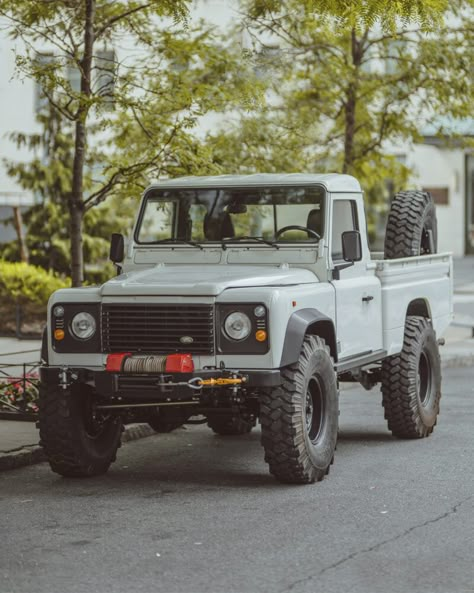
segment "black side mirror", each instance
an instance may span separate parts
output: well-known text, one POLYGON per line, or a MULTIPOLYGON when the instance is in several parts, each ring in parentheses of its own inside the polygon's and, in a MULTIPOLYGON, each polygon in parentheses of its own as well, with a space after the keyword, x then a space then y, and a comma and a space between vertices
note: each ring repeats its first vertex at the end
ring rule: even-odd
POLYGON ((109 257, 112 262, 116 264, 123 261, 124 257, 124 238, 122 234, 116 233, 112 233, 111 240, 109 257))
POLYGON ((359 231, 352 230, 350 231, 346 231, 342 233, 342 245, 343 259, 348 262, 352 263, 356 261, 360 261, 362 258, 362 250, 361 239, 359 231))

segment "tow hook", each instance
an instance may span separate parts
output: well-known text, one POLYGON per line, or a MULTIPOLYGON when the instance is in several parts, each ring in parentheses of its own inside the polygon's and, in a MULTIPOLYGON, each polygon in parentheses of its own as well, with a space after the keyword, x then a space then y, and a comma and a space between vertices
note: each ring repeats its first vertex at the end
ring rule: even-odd
POLYGON ((184 382, 171 382, 159 383, 156 385, 169 387, 182 386, 187 386, 194 390, 200 390, 204 387, 210 387, 233 386, 234 390, 237 390, 238 386, 246 382, 248 377, 244 376, 239 376, 234 374, 230 377, 221 377, 204 379, 200 377, 196 377, 184 382))
POLYGON ((58 384, 63 390, 67 390, 75 380, 76 382, 79 378, 78 374, 69 370, 68 367, 62 367, 59 373, 59 379, 58 384))

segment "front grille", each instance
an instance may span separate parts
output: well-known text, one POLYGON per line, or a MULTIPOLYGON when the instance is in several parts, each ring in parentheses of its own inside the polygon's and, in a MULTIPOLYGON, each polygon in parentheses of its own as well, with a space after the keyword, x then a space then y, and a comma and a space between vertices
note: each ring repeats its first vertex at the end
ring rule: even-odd
POLYGON ((102 348, 104 352, 151 352, 158 353, 187 352, 199 354, 214 354, 214 307, 210 305, 126 304, 107 304, 102 306, 101 320, 102 336, 102 348), (183 344, 179 339, 186 336, 192 338, 192 342, 183 344))

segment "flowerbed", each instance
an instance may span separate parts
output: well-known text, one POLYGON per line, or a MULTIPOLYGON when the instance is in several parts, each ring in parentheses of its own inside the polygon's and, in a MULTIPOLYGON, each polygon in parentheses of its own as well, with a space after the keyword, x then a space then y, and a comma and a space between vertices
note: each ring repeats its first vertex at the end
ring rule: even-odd
POLYGON ((39 378, 37 372, 28 373, 23 377, 18 378, 14 377, 0 380, 0 410, 20 413, 36 414, 38 411, 38 382, 39 378))

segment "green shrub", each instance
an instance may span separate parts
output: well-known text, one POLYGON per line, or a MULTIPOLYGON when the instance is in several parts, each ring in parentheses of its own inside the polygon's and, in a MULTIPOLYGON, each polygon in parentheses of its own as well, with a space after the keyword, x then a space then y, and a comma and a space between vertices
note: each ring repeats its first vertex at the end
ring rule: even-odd
POLYGON ((6 304, 10 303, 46 305, 51 294, 56 290, 70 286, 70 279, 66 280, 58 277, 46 271, 42 268, 24 263, 12 263, 0 260, 0 300, 6 304))

